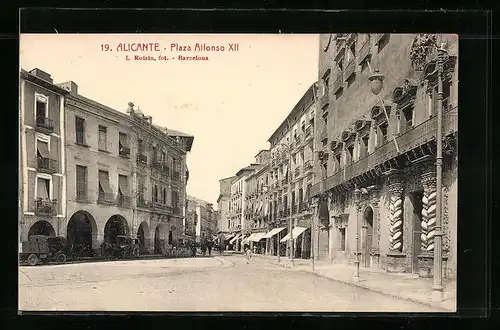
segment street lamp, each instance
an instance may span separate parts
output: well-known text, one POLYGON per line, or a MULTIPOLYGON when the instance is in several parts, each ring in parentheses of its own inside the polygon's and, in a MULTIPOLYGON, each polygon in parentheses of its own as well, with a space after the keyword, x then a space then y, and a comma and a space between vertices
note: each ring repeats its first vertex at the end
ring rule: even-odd
POLYGON ((357 282, 360 278, 360 272, 359 274, 360 269, 359 248, 359 240, 360 232, 359 234, 360 229, 359 218, 358 211, 359 213, 359 208, 360 196, 361 192, 356 185, 354 192, 354 201, 356 209, 356 254, 355 265, 356 269, 355 273, 354 278, 353 280, 357 282))
POLYGON ((418 34, 414 41, 410 53, 410 61, 415 70, 422 70, 425 64, 429 61, 429 57, 437 52, 437 59, 436 59, 438 75, 437 110, 436 155, 436 217, 434 243, 434 253, 433 298, 438 301, 443 301, 442 270, 442 182, 442 163, 443 159, 442 154, 442 123, 443 109, 442 105, 443 97, 443 79, 444 65, 449 56, 444 43, 438 44, 436 35, 428 34, 418 34))

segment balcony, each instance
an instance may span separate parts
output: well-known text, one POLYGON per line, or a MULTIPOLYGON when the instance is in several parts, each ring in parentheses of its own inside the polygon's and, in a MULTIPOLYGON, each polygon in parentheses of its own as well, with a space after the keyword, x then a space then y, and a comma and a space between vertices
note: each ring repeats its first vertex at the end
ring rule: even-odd
POLYGON ((36 119, 36 130, 41 132, 44 133, 52 133, 54 130, 54 121, 51 119, 44 116, 37 116, 36 119))
POLYGON ((344 83, 343 74, 341 71, 337 76, 334 82, 333 87, 333 93, 337 93, 338 90, 343 88, 344 83))
POLYGON ((118 207, 125 208, 131 208, 131 197, 118 194, 116 204, 118 207))
POLYGON ((119 156, 126 158, 129 158, 130 156, 130 148, 125 147, 121 147, 119 150, 119 156))
POLYGON ((344 74, 344 80, 347 81, 355 72, 356 66, 356 62, 354 58, 350 60, 345 69, 344 74))
POLYGON ((97 203, 103 205, 116 205, 117 201, 113 193, 107 193, 99 192, 98 195, 97 203))
MULTIPOLYGON (((402 134, 396 138, 400 151, 398 155, 393 140, 391 139, 383 145, 379 147, 372 153, 327 178, 325 182, 325 189, 328 190, 371 170, 389 160, 397 156, 413 150, 419 146, 431 141, 435 139, 437 127, 437 118, 433 117, 402 134)), ((443 114, 443 133, 445 136, 457 131, 458 127, 458 114, 457 107, 448 111, 443 114)), ((312 187, 311 192, 312 196, 316 195, 321 192, 320 185, 322 183, 317 183, 312 187)))
POLYGON ((368 36, 363 43, 359 51, 358 58, 358 64, 360 64, 364 62, 370 55, 371 57, 371 39, 369 33, 368 36))
POLYGON ((147 165, 147 156, 143 154, 139 153, 137 156, 137 162, 138 164, 147 165))
POLYGON ((137 207, 147 208, 149 205, 149 203, 144 196, 140 195, 139 195, 136 200, 137 207))
POLYGON ((151 164, 151 167, 158 170, 162 170, 164 165, 164 162, 157 160, 153 160, 151 164))
POLYGON ((35 202, 35 214, 45 216, 53 216, 57 214, 57 200, 53 199, 52 200, 48 199, 37 198, 35 202))
POLYGON ((47 173, 56 173, 58 169, 58 164, 56 160, 48 158, 38 157, 37 160, 37 168, 38 172, 47 173))
POLYGON ((169 213, 169 214, 173 212, 173 208, 171 206, 158 202, 151 202, 149 205, 151 211, 161 213, 169 213))

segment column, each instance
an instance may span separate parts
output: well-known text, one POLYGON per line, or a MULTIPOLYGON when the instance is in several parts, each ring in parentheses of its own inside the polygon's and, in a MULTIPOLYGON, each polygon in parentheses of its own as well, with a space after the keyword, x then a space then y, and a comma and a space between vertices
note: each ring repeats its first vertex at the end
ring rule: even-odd
POLYGON ((370 204, 373 210, 373 221, 372 244, 372 248, 370 252, 370 257, 371 261, 370 263, 372 267, 379 268, 380 262, 380 224, 379 205, 379 201, 380 187, 376 185, 367 188, 370 194, 370 204))
POLYGON ((389 174, 390 210, 389 221, 389 250, 387 264, 387 272, 405 272, 405 253, 403 253, 403 199, 404 181, 402 173, 396 170, 392 170, 389 174))

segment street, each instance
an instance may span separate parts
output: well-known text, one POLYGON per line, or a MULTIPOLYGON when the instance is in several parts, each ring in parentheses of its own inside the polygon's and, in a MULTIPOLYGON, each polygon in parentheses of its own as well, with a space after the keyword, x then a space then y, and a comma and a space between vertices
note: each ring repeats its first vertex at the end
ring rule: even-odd
POLYGON ((290 312, 434 312, 431 307, 389 297, 378 293, 309 274, 273 265, 261 259, 253 258, 250 264, 246 264, 246 259, 239 255, 224 255, 209 258, 171 259, 120 261, 27 267, 20 267, 19 282, 19 309, 23 311, 53 311, 57 310, 72 311, 230 311, 238 312, 265 311, 290 312))

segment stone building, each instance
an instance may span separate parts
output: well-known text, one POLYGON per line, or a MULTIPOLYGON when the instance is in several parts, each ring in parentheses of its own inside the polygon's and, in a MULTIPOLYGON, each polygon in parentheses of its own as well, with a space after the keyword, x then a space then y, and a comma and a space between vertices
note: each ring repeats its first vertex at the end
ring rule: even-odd
POLYGON ((443 243, 445 276, 454 277, 456 273, 457 172, 458 72, 458 38, 454 35, 443 35, 449 56, 444 62, 443 89, 443 130, 444 140, 443 191, 436 192, 436 175, 435 171, 437 114, 437 76, 436 57, 430 56, 423 67, 415 69, 410 62, 415 53, 411 47, 417 44, 431 45, 432 40, 409 34, 327 34, 320 37, 318 108, 315 121, 317 125, 315 137, 316 157, 315 168, 318 175, 315 179, 311 194, 318 199, 319 222, 327 231, 329 250, 319 247, 316 255, 325 256, 332 261, 350 263, 359 255, 362 267, 381 268, 391 272, 412 272, 428 277, 432 269, 432 255, 434 248, 436 193, 443 194, 443 243))
POLYGON ((125 114, 78 94, 78 85, 72 81, 57 85, 67 93, 61 110, 64 132, 61 136, 64 141, 65 173, 60 173, 65 181, 65 210, 66 217, 62 217, 58 235, 67 236, 70 242, 83 252, 90 254, 91 250, 98 251, 102 242, 113 242, 117 235, 127 235, 139 238, 142 253, 160 252, 165 243, 176 244, 183 230, 185 189, 188 176, 186 165, 186 154, 191 148, 193 137, 154 125, 151 116, 146 116, 130 102, 125 114))
POLYGON ((280 253, 289 252, 291 247, 289 234, 291 223, 295 229, 291 232, 294 242, 293 247, 295 257, 309 258, 311 245, 312 208, 309 204, 309 192, 312 186, 314 175, 313 167, 315 114, 315 93, 316 85, 311 85, 300 99, 282 123, 269 138, 271 159, 268 178, 269 186, 267 193, 270 205, 270 216, 268 220, 270 228, 276 228, 273 232, 266 236, 271 253, 276 255, 278 248, 278 240, 280 244, 280 253))
POLYGON ((19 161, 20 165, 19 198, 19 231, 21 241, 26 241, 30 235, 44 235, 53 236, 62 234, 65 229, 66 212, 65 141, 65 130, 64 104, 67 91, 55 85, 50 75, 39 69, 29 71, 21 70, 20 77, 20 132, 19 161))
POLYGON ((200 199, 193 196, 187 196, 188 204, 188 213, 192 214, 196 214, 196 226, 195 228, 196 242, 200 242, 207 239, 212 239, 215 234, 216 236, 216 216, 214 213, 213 207, 211 203, 200 199))
POLYGON ((218 208, 218 228, 221 232, 225 234, 229 234, 230 222, 229 208, 229 204, 231 196, 231 184, 235 177, 233 176, 219 180, 220 188, 219 196, 217 200, 218 208))

